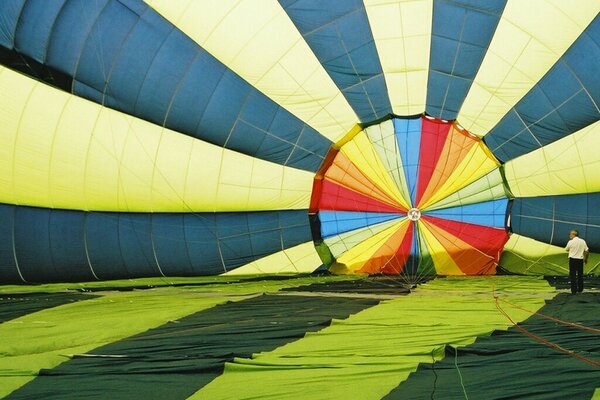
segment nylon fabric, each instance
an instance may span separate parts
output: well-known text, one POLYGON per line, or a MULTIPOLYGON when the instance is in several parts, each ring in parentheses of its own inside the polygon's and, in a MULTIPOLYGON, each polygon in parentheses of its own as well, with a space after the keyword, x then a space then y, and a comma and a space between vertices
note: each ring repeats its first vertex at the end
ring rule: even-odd
MULTIPOLYGON (((387 301, 358 313, 342 321, 334 321, 330 327, 269 352, 255 354, 252 359, 238 358, 226 365, 224 374, 196 393, 191 399, 223 399, 235 397, 242 392, 246 398, 284 399, 313 399, 345 398, 380 399, 416 370, 420 363, 430 363, 443 357, 443 346, 449 343, 454 346, 464 346, 473 343, 477 336, 489 335, 495 330, 508 328, 511 324, 495 308, 492 292, 494 286, 498 293, 525 308, 536 310, 543 306, 544 300, 555 295, 554 289, 543 280, 523 277, 474 277, 466 279, 437 279, 421 286, 410 295, 387 301), (482 294, 475 296, 465 296, 466 292, 482 294), (252 382, 268 382, 268 385, 257 385, 252 382)), ((512 316, 520 322, 528 317, 528 313, 518 311, 512 316)))

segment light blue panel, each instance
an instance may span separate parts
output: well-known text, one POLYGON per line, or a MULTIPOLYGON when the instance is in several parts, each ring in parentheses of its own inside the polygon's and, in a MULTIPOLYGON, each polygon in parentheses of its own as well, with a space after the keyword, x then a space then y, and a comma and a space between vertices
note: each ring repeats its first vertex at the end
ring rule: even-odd
POLYGON ((440 119, 455 120, 485 55, 505 6, 507 0, 488 0, 484 2, 477 0, 434 0, 433 10, 432 37, 426 113, 440 119))
POLYGON ((401 161, 405 174, 410 195, 411 205, 416 204, 416 199, 418 176, 418 169, 420 154, 420 147, 422 123, 421 117, 408 119, 409 118, 394 118, 393 120, 396 138, 400 153, 401 161))
POLYGON ((385 213, 363 212, 335 211, 320 211, 318 215, 321 225, 321 234, 323 238, 325 238, 346 232, 399 218, 405 217, 405 214, 385 213))
POLYGON ((14 36, 19 16, 25 4, 26 0, 4 0, 0 2, 0 45, 8 49, 12 49, 14 42, 14 36))
POLYGON ((472 204, 461 206, 423 212, 424 215, 447 219, 467 223, 499 228, 505 228, 505 222, 508 199, 499 199, 491 201, 472 204))

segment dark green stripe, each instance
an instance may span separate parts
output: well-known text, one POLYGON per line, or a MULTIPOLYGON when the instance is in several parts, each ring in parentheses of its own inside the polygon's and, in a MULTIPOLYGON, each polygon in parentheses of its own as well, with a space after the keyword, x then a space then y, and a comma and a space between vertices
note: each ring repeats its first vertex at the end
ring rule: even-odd
POLYGON ((96 297, 92 295, 79 294, 47 293, 37 293, 33 294, 8 294, 0 295, 0 323, 4 322, 45 309, 54 307, 69 303, 96 297))
MULTIPOLYGON (((544 345, 528 337, 516 328, 512 327, 506 331, 496 331, 492 336, 480 338, 472 345, 456 349, 449 346, 446 350, 446 358, 434 364, 423 364, 402 383, 387 395, 384 399, 466 399, 515 399, 519 398, 536 399, 591 398, 598 384, 599 371, 597 367, 544 345)), ((596 333, 562 325, 534 315, 519 325, 528 331, 552 343, 600 363, 599 337, 596 333)), ((598 316, 598 305, 600 301, 600 293, 584 293, 578 295, 560 294, 546 304, 539 312, 565 321, 574 322, 600 330, 600 320, 598 316)), ((510 306, 500 303, 502 307, 509 315, 516 313, 510 306)))
POLYGON ((253 353, 269 351, 304 336, 306 332, 316 331, 328 326, 333 318, 340 319, 377 304, 376 300, 367 299, 303 296, 262 295, 248 300, 221 305, 180 319, 138 335, 96 349, 85 356, 77 356, 53 369, 40 371, 40 376, 11 394, 9 399, 38 398, 50 399, 83 398, 175 399, 188 397, 221 374, 225 363, 236 357, 250 357, 253 353))

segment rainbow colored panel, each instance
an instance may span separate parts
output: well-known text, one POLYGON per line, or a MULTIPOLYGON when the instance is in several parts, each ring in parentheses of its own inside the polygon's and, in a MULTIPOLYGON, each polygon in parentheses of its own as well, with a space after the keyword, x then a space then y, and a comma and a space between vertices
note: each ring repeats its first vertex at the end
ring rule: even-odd
POLYGON ((500 164, 480 139, 455 123, 426 116, 413 118, 393 118, 363 129, 355 128, 343 139, 332 147, 314 181, 310 212, 314 238, 319 255, 331 271, 337 273, 400 274, 416 277, 426 275, 478 275, 495 273, 500 253, 508 238, 505 226, 505 218, 508 201, 505 190, 497 190, 498 180, 489 178, 502 175, 499 171, 500 164))

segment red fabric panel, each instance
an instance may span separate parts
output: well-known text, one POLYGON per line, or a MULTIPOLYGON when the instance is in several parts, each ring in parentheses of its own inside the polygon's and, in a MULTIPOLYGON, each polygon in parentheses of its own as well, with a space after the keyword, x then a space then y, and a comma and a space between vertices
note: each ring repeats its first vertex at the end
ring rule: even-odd
POLYGON ((443 122, 439 120, 431 120, 422 116, 422 128, 420 144, 420 155, 418 173, 416 204, 419 204, 422 196, 426 189, 432 176, 445 144, 450 128, 453 124, 443 122))
POLYGON ((318 206, 319 210, 354 211, 376 212, 405 213, 402 209, 382 202, 346 188, 328 180, 327 178, 322 181, 321 196, 318 206))

